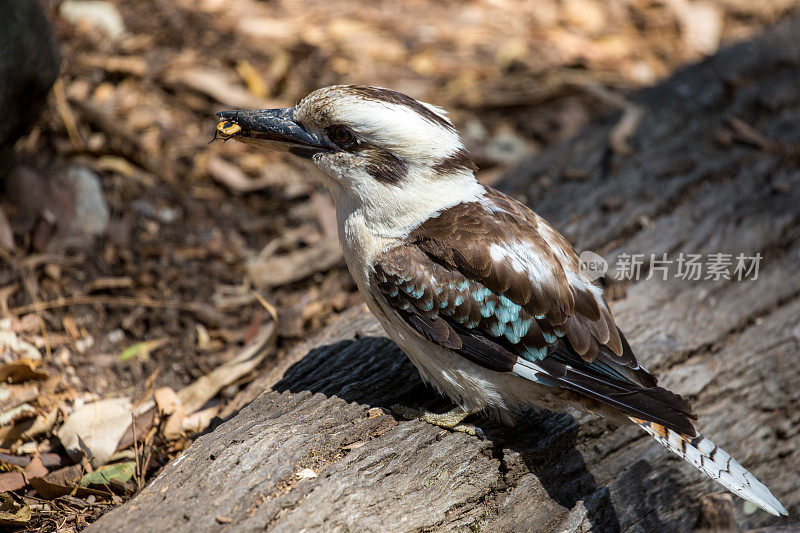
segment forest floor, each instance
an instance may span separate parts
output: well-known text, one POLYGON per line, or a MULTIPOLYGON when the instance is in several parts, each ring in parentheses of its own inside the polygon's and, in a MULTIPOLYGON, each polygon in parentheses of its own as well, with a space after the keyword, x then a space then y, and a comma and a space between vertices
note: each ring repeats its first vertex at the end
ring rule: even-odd
POLYGON ((70 21, 69 0, 45 2, 61 46, 63 68, 42 118, 16 146, 18 164, 0 201, 0 226, 7 225, 12 241, 0 239, 0 373, 6 382, 0 402, 0 491, 6 491, 0 521, 27 507, 31 515, 16 514, 20 526, 47 531, 76 531, 133 494, 231 405, 252 377, 270 369, 297 344, 361 301, 338 252, 333 206, 307 164, 281 155, 255 151, 241 144, 213 142, 214 112, 224 109, 291 106, 311 90, 340 82, 387 86, 448 109, 478 165, 480 180, 493 184, 524 157, 569 138, 597 117, 625 110, 629 91, 656 83, 681 66, 704 59, 725 44, 749 38, 797 8, 794 2, 586 0, 447 2, 280 1, 234 0, 117 0, 108 3, 122 20, 122 29, 87 18, 70 21), (78 423, 95 427, 98 442, 84 443, 70 430, 78 423), (116 477, 100 481, 86 476, 109 463, 126 468, 103 469, 116 477), (241 366, 252 340, 262 342, 249 366, 241 366), (96 460, 75 459, 74 450, 88 445, 96 460), (109 218, 100 225, 93 215, 106 209, 109 218), (84 194, 98 184, 101 197, 84 194), (82 477, 86 488, 71 488, 82 477))

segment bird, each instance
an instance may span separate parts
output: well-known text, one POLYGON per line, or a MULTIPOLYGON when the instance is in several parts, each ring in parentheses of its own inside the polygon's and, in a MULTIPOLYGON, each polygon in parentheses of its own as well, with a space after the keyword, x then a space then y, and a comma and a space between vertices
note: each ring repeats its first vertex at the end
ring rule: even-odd
POLYGON ((288 152, 314 163, 335 204, 339 238, 347 266, 368 307, 392 340, 404 351, 424 379, 458 406, 448 413, 419 412, 407 408, 399 414, 475 435, 483 433, 463 420, 480 411, 511 425, 530 407, 557 411, 572 407, 642 428, 661 444, 739 496, 774 515, 787 515, 786 509, 756 477, 694 428, 696 417, 688 400, 657 385, 657 379, 640 363, 612 315, 601 287, 581 271, 578 256, 568 241, 544 219, 522 203, 476 180, 477 168, 445 110, 390 89, 361 85, 335 85, 313 91, 293 107, 281 109, 231 110, 219 112, 215 137, 288 152))

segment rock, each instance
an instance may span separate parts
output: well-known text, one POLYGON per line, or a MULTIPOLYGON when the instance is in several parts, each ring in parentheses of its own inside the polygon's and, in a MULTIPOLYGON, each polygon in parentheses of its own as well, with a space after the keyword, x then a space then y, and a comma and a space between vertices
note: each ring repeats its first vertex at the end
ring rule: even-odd
POLYGON ((84 167, 71 167, 66 174, 67 186, 71 185, 75 194, 74 213, 74 218, 69 228, 73 234, 102 235, 107 229, 109 220, 109 212, 102 191, 98 175, 93 171, 84 167))
POLYGON ((59 250, 65 247, 82 248, 91 244, 97 236, 103 235, 108 228, 110 217, 109 210, 103 194, 99 176, 91 169, 80 166, 72 166, 65 169, 57 168, 44 173, 38 172, 28 167, 19 167, 9 176, 6 185, 6 198, 17 205, 19 211, 16 226, 23 232, 34 232, 33 246, 39 250, 59 250))
POLYGON ((533 146, 519 135, 515 133, 509 128, 501 128, 489 141, 485 149, 485 157, 491 161, 502 164, 511 164, 519 161, 532 152, 533 146))
POLYGON ((52 29, 39 2, 34 0, 3 0, 0 4, 0 107, 3 111, 3 118, 0 122, 0 181, 10 167, 13 145, 18 138, 27 133, 37 118, 44 104, 46 95, 59 73, 60 57, 52 29))

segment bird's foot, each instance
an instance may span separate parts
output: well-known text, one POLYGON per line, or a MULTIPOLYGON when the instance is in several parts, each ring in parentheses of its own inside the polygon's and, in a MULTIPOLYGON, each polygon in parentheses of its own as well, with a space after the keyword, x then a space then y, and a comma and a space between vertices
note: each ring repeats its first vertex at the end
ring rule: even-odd
POLYGON ((403 418, 411 420, 416 419, 424 421, 433 425, 454 431, 465 433, 472 436, 476 436, 482 440, 485 438, 483 431, 475 425, 462 423, 464 419, 480 411, 476 410, 467 411, 459 407, 444 413, 435 413, 427 411, 415 409, 406 406, 398 405, 394 405, 391 409, 393 413, 403 418))

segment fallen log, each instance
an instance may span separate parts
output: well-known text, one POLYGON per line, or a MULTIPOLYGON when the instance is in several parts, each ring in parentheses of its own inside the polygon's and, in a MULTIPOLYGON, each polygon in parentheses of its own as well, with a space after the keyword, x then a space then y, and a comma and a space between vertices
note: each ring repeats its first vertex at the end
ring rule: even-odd
POLYGON ((87 531, 215 531, 221 529, 287 531, 687 531, 696 528, 792 528, 800 507, 800 369, 798 319, 800 315, 800 170, 800 39, 800 18, 791 19, 750 42, 737 44, 632 98, 641 111, 639 124, 625 141, 630 153, 615 151, 609 141, 619 116, 591 126, 574 139, 529 159, 505 179, 504 190, 520 195, 568 236, 578 249, 599 252, 613 267, 629 255, 644 254, 639 279, 610 282, 614 315, 644 364, 660 377, 662 384, 692 399, 699 416, 698 427, 768 485, 789 510, 791 518, 780 521, 733 498, 633 426, 620 428, 590 415, 533 413, 515 430, 477 420, 488 438, 482 440, 413 421, 395 420, 388 408, 397 403, 443 410, 447 403, 424 386, 413 367, 363 308, 346 313, 337 323, 293 352, 250 386, 252 401, 196 442, 133 500, 98 520, 87 531), (716 253, 760 257, 758 274, 747 277, 684 279, 653 260, 686 252, 709 258, 716 253))

